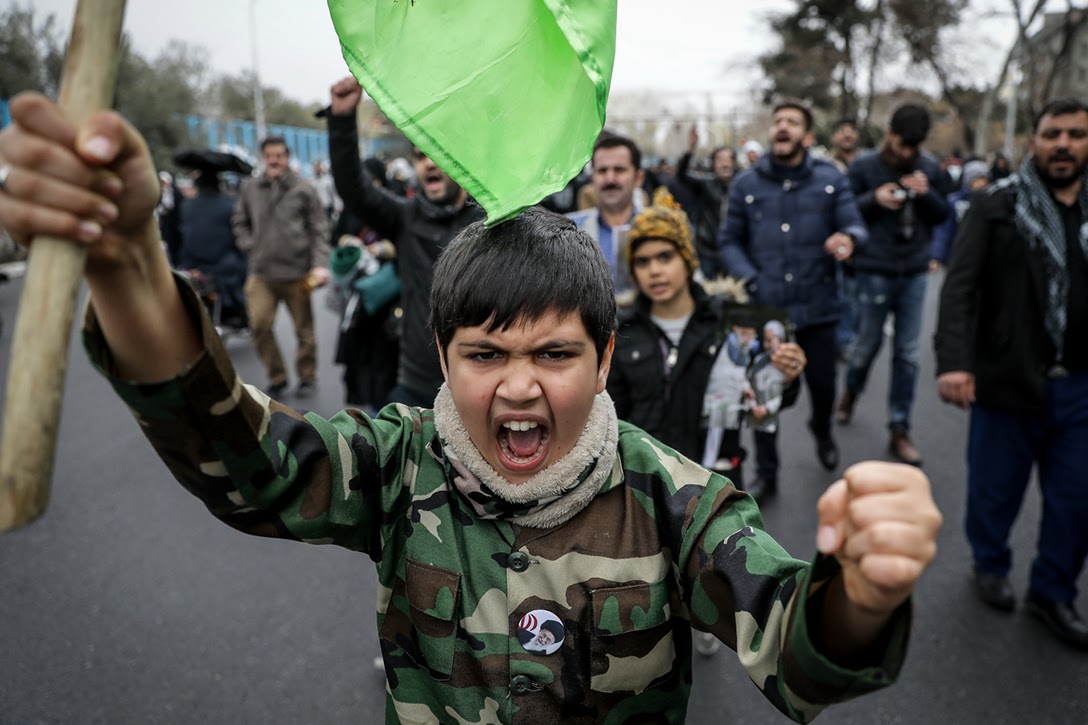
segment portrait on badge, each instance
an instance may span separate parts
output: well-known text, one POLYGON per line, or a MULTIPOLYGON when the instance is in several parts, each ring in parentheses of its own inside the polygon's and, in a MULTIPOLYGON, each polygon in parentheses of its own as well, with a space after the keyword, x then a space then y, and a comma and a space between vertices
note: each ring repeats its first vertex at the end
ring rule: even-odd
POLYGON ((517 638, 526 651, 537 654, 550 655, 554 653, 562 646, 565 639, 565 627, 556 615, 544 610, 535 610, 525 615, 519 621, 517 638))

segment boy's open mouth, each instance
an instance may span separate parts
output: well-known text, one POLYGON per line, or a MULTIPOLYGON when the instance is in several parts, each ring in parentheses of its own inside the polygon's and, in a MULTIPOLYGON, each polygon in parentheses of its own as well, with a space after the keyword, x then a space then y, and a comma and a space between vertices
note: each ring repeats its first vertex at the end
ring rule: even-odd
POLYGON ((548 448, 549 432, 546 426, 535 421, 523 420, 504 421, 499 427, 497 437, 499 452, 505 467, 515 472, 522 472, 536 469, 544 459, 548 448))

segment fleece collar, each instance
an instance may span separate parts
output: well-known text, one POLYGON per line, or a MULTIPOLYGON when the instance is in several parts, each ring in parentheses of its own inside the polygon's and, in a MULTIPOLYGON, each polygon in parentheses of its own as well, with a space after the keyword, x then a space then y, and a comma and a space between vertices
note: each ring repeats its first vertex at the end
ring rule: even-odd
POLYGON ((435 425, 442 442, 448 477, 480 518, 505 520, 519 525, 537 528, 551 528, 563 524, 586 507, 609 480, 617 459, 618 423, 613 403, 607 393, 598 394, 576 446, 564 457, 522 484, 512 484, 498 473, 483 457, 471 440, 456 409, 449 388, 443 383, 434 404, 435 425))

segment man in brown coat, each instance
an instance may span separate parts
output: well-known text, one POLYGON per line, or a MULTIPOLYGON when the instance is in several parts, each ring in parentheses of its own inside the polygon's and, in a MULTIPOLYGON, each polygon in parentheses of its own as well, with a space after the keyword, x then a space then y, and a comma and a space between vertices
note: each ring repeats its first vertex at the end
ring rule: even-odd
POLYGON ((316 378, 316 341, 310 295, 313 288, 328 280, 328 219, 316 190, 289 168, 290 152, 283 137, 268 137, 260 143, 265 171, 243 183, 232 221, 238 248, 248 255, 248 276, 245 287, 247 309, 255 347, 267 371, 269 395, 279 395, 287 388, 288 376, 273 330, 276 313, 281 301, 286 305, 294 325, 298 342, 296 360, 298 380, 297 396, 303 397, 312 395, 316 378))

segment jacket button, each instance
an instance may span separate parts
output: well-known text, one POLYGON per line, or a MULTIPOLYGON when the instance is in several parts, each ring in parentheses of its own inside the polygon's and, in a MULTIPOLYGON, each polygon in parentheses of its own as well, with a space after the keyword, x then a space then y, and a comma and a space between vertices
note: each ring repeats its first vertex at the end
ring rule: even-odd
POLYGON ((788 233, 790 231, 791 227, 789 223, 783 223, 781 226, 781 230, 788 233))
POLYGON ((534 684, 532 680, 528 675, 520 674, 511 678, 511 689, 514 695, 522 695, 531 692, 533 689, 534 684))
POLYGON ((519 573, 527 570, 529 566, 529 556, 523 552, 513 552, 508 557, 508 564, 509 568, 519 573))
POLYGON ((792 273, 786 273, 784 277, 785 281, 788 282, 792 282, 793 278, 793 277, 792 273))

